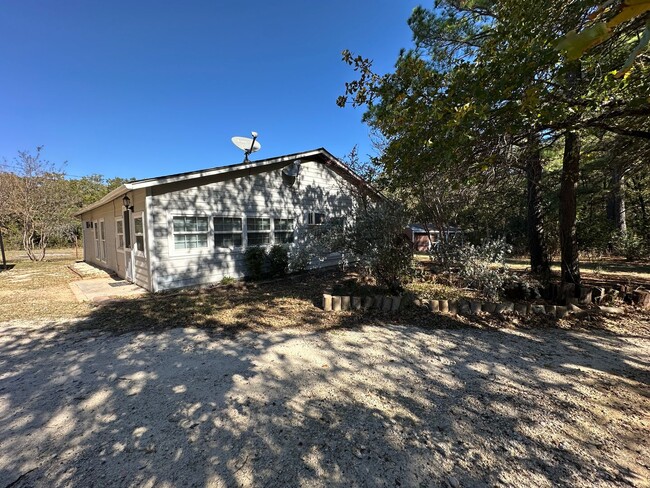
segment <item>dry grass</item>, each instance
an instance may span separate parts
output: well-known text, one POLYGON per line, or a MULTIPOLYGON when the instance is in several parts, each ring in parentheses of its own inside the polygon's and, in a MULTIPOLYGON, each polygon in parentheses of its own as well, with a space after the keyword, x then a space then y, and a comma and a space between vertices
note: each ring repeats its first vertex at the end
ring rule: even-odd
MULTIPOLYGON (((412 307, 390 315, 373 311, 363 313, 355 312, 325 313, 320 309, 323 292, 330 289, 342 294, 361 292, 376 293, 377 289, 368 284, 358 284, 358 276, 351 272, 330 271, 290 277, 285 279, 250 285, 243 288, 221 286, 187 289, 114 300, 98 305, 77 302, 68 285, 72 281, 80 279, 66 267, 74 262, 74 251, 58 250, 52 252, 46 262, 32 263, 22 256, 11 255, 15 265, 12 269, 0 272, 0 321, 16 319, 57 319, 78 318, 77 325, 83 328, 95 328, 119 333, 137 330, 162 331, 176 327, 189 326, 230 331, 276 329, 297 327, 315 330, 353 327, 383 322, 387 319, 395 323, 440 327, 460 327, 464 326, 496 328, 506 326, 529 327, 596 328, 606 329, 616 333, 649 336, 650 314, 628 307, 626 316, 613 318, 597 313, 591 314, 585 318, 558 321, 545 318, 518 319, 514 316, 501 318, 490 316, 468 317, 451 317, 432 313, 412 307)), ((407 293, 430 299, 475 298, 476 292, 433 279, 408 285, 407 293)), ((619 274, 621 280, 628 275, 619 274)))
POLYGON ((14 252, 9 252, 7 257, 12 266, 9 270, 0 270, 0 321, 15 319, 54 318, 64 318, 77 317, 90 311, 89 305, 78 303, 67 283, 80 278, 66 267, 75 262, 74 250, 70 249, 50 250, 46 255, 46 260, 42 262, 31 262, 24 253, 14 252))

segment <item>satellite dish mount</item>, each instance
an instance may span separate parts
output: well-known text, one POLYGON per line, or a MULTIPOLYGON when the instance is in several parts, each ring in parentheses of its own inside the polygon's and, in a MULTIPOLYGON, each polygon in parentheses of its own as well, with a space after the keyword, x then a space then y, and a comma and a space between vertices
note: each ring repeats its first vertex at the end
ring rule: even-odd
POLYGON ((249 162, 249 155, 261 149, 261 144, 257 141, 258 133, 253 131, 251 134, 253 136, 251 140, 251 138, 235 136, 231 140, 235 146, 244 151, 245 157, 243 162, 249 162))

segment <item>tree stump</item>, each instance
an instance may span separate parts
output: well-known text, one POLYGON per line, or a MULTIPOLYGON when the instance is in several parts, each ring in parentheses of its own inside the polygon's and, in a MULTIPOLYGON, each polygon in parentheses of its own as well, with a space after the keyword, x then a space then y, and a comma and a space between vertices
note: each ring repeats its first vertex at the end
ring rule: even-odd
POLYGON ((645 290, 641 289, 638 289, 633 292, 633 300, 635 304, 639 307, 643 309, 650 309, 650 291, 645 290))

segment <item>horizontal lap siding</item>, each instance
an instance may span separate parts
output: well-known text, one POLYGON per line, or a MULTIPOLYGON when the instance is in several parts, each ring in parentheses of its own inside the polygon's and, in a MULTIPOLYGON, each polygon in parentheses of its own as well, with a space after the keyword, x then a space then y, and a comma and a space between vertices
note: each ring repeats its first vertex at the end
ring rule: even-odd
MULTIPOLYGON (((323 211, 329 214, 345 216, 350 214, 352 199, 347 191, 341 191, 346 184, 344 179, 322 164, 314 161, 302 164, 300 175, 291 187, 284 183, 280 169, 257 174, 245 175, 234 179, 213 182, 202 186, 176 189, 172 187, 153 194, 151 204, 154 241, 154 273, 161 289, 216 282, 225 276, 243 277, 246 271, 242 251, 226 251, 208 248, 199 254, 175 255, 169 248, 169 219, 174 215, 194 215, 211 217, 218 214, 238 216, 244 215, 294 218, 297 229, 305 225, 306 213, 310 211, 323 211)), ((335 265, 339 259, 330 259, 323 262, 314 263, 315 267, 335 265)))
MULTIPOLYGON (((84 233, 84 248, 85 252, 84 259, 85 261, 102 267, 114 272, 123 277, 124 269, 123 261, 119 262, 118 255, 116 251, 116 237, 115 220, 116 212, 114 202, 110 202, 106 204, 85 213, 81 216, 84 233), (104 219, 106 247, 106 260, 103 262, 98 259, 95 252, 95 243, 93 229, 86 229, 86 222, 93 222, 97 221, 99 226, 100 219, 104 219)), ((117 212, 119 212, 120 204, 117 212)))
MULTIPOLYGON (((143 256, 133 253, 133 262, 134 282, 138 285, 148 290, 151 290, 149 271, 148 255, 143 256)), ((146 230, 147 222, 145 201, 146 195, 146 190, 142 189, 138 190, 135 190, 130 194, 132 199, 133 211, 134 213, 143 212, 143 221, 145 228, 144 236, 145 242, 145 249, 149 249, 146 230)), ((133 229, 131 225, 131 233, 133 229)), ((132 238, 132 242, 134 242, 134 238, 132 238)))

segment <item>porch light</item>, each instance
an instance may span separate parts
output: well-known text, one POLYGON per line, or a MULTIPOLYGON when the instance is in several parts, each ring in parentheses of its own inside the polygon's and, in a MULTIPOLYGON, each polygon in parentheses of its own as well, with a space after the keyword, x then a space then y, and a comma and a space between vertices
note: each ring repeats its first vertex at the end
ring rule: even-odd
POLYGON ((128 198, 128 194, 125 194, 122 200, 123 204, 124 207, 128 210, 134 211, 133 210, 133 206, 131 206, 131 202, 129 196, 128 198))

